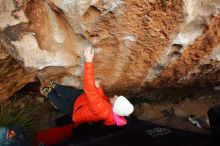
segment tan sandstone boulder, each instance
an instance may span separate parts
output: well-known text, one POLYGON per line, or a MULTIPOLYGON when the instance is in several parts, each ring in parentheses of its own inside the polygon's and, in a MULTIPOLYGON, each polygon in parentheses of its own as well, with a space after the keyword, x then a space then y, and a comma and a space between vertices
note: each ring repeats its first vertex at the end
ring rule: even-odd
MULTIPOLYGON (((25 72, 29 77, 23 79, 25 83, 33 81, 33 77, 32 73, 43 83, 44 80, 50 79, 62 84, 69 85, 82 89, 83 61, 83 48, 88 45, 92 45, 96 48, 95 67, 96 77, 104 79, 103 85, 110 94, 115 92, 126 93, 130 95, 145 92, 147 88, 157 88, 172 87, 176 88, 195 85, 200 86, 215 85, 219 83, 220 79, 220 12, 220 0, 0 0, 0 35, 1 41, 7 52, 11 56, 29 73, 25 72)), ((13 92, 20 87, 14 87, 14 83, 9 84, 3 83, 2 86, 15 88, 13 92)), ((0 98, 6 98, 10 95, 8 90, 3 90, 4 95, 0 98)), ((14 68, 9 66, 6 68, 14 68)))

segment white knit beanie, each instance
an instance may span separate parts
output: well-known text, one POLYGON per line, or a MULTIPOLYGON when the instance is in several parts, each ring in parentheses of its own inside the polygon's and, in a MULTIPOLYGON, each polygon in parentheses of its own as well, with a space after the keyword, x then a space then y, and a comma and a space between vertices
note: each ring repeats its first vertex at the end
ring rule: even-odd
POLYGON ((113 112, 118 115, 121 116, 128 116, 133 112, 134 108, 132 104, 123 96, 119 96, 116 100, 113 106, 113 112))

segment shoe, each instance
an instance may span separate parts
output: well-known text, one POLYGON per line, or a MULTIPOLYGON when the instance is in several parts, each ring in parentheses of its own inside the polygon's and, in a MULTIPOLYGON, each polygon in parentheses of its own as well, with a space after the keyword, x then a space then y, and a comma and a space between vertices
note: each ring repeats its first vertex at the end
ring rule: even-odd
POLYGON ((42 89, 44 90, 43 91, 46 96, 49 94, 52 88, 50 87, 46 87, 42 89))
MULTIPOLYGON (((43 88, 43 91, 46 96, 48 96, 48 95, 52 89, 51 87, 47 87, 43 88)), ((50 104, 56 109, 59 109, 53 104, 50 100, 50 104)))
POLYGON ((55 88, 56 85, 57 84, 52 81, 49 81, 50 86, 53 88, 55 88))

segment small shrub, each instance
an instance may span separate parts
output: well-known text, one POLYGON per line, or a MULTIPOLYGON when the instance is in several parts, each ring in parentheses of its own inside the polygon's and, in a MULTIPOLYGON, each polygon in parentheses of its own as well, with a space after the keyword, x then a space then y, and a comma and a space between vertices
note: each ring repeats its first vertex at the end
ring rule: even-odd
POLYGON ((14 104, 14 102, 10 102, 10 103, 6 105, 4 104, 0 104, 0 125, 3 126, 9 127, 11 126, 15 126, 21 128, 25 134, 29 142, 29 143, 33 144, 36 130, 39 128, 38 119, 37 109, 35 106, 29 105, 28 105, 21 109, 15 109, 14 104))

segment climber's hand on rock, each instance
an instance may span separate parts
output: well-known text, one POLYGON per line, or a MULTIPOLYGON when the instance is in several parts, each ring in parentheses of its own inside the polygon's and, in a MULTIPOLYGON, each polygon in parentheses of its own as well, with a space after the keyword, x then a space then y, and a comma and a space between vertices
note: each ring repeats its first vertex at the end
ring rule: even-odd
POLYGON ((89 46, 90 47, 85 48, 84 53, 84 55, 86 62, 92 62, 93 61, 94 53, 94 48, 93 48, 89 46))
POLYGON ((95 84, 96 88, 99 88, 102 81, 102 80, 98 78, 96 79, 95 80, 95 84))

